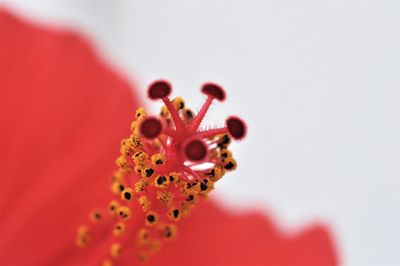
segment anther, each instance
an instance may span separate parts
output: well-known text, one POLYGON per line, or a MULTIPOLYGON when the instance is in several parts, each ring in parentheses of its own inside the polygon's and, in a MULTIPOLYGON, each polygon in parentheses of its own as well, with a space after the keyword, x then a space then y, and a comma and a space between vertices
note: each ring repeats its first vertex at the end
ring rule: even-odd
POLYGON ((124 206, 120 206, 117 211, 119 216, 124 220, 128 220, 129 219, 131 215, 131 211, 128 207, 124 206))
POLYGON ((140 164, 147 160, 148 158, 148 154, 146 152, 142 151, 138 151, 133 154, 132 159, 134 160, 135 164, 140 164))
POLYGON ((163 188, 162 189, 166 188, 169 182, 169 181, 165 175, 160 175, 156 177, 154 181, 154 185, 159 188, 163 188))
POLYGON ((180 177, 179 173, 175 172, 171 172, 170 174, 169 172, 168 179, 169 183, 175 183, 175 185, 179 184, 180 180, 179 175, 180 177))
POLYGON ((121 199, 125 201, 130 201, 133 197, 133 190, 130 188, 125 188, 121 193, 121 199))
POLYGON ((160 153, 155 153, 157 154, 152 155, 151 160, 154 166, 155 165, 161 165, 165 163, 166 159, 164 154, 160 153))
POLYGON ((180 219, 181 215, 181 213, 179 209, 177 208, 173 208, 169 210, 168 215, 169 219, 173 220, 174 221, 178 221, 180 219))
POLYGON ((118 182, 113 182, 111 188, 112 192, 115 194, 119 194, 124 190, 125 186, 121 183, 117 181, 118 182))
POLYGON ((125 231, 125 224, 121 222, 118 222, 114 227, 113 232, 114 236, 121 236, 125 231))
POLYGON ((141 179, 135 183, 135 192, 139 193, 140 191, 141 193, 148 184, 147 181, 143 178, 141 179))
POLYGON ((165 206, 170 206, 172 204, 173 198, 173 194, 170 192, 162 191, 158 191, 157 194, 157 199, 161 201, 165 206))
POLYGON ((175 225, 174 224, 170 224, 168 225, 164 225, 160 227, 161 233, 166 240, 167 238, 167 240, 175 238, 177 234, 177 229, 175 225))
POLYGON ((236 161, 235 159, 231 157, 232 158, 228 158, 224 160, 224 168, 229 171, 232 171, 236 169, 237 165, 236 161))
POLYGON ((90 220, 94 222, 98 222, 102 219, 102 215, 101 211, 96 209, 97 210, 92 210, 90 213, 90 220))
POLYGON ((157 223, 158 221, 158 215, 157 213, 153 211, 148 211, 150 212, 147 212, 145 220, 146 224, 147 225, 151 226, 157 223))
POLYGON ((139 230, 137 238, 137 241, 139 245, 143 245, 148 243, 149 241, 149 232, 145 229, 143 228, 139 230))
POLYGON ((208 173, 207 171, 205 175, 209 177, 211 181, 215 182, 222 178, 222 177, 225 173, 225 169, 221 166, 219 165, 215 165, 208 173))
POLYGON ((125 158, 126 157, 122 155, 120 156, 116 159, 116 165, 119 167, 123 168, 127 168, 128 166, 128 164, 125 158))
POLYGON ((76 238, 76 243, 78 247, 84 247, 88 244, 89 240, 89 235, 88 228, 85 226, 80 226, 78 229, 77 235, 76 238))
POLYGON ((154 174, 155 170, 152 168, 147 166, 143 169, 142 176, 148 178, 149 178, 154 174))
POLYGON ((190 121, 194 116, 194 114, 192 110, 188 109, 183 109, 182 112, 183 119, 186 121, 190 121))
POLYGON ((147 210, 148 212, 151 206, 151 203, 147 197, 148 196, 140 196, 138 200, 138 202, 142 207, 143 211, 147 212, 147 210))
POLYGON ((118 243, 113 243, 110 248, 110 253, 113 258, 118 258, 120 256, 121 250, 121 245, 118 243))
POLYGON ((204 178, 200 183, 200 189, 202 194, 205 195, 203 194, 208 194, 210 191, 214 189, 214 184, 210 179, 206 178, 204 178))
POLYGON ((221 135, 218 139, 218 147, 221 149, 226 149, 227 147, 231 142, 231 138, 228 134, 225 134, 221 135))
POLYGON ((176 110, 180 110, 184 109, 185 106, 184 101, 182 97, 177 97, 173 99, 172 102, 173 105, 176 110))
POLYGON ((137 120, 142 118, 146 116, 147 114, 146 110, 142 107, 141 107, 137 109, 135 115, 135 116, 137 120))
POLYGON ((104 266, 112 266, 113 265, 111 260, 110 259, 107 259, 103 260, 101 265, 104 266))
POLYGON ((117 210, 119 206, 118 202, 114 200, 112 200, 109 204, 108 210, 109 208, 109 212, 111 215, 115 215, 117 212, 117 210))

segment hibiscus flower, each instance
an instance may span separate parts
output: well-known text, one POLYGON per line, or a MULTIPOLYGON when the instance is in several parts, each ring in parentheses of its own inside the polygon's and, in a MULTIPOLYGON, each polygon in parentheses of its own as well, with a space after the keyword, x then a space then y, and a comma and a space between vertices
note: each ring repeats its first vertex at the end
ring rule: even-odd
MULTIPOLYGON (((75 245, 76 228, 86 220, 90 209, 96 206, 107 206, 110 199, 109 176, 115 169, 115 158, 119 155, 120 140, 130 134, 130 125, 135 111, 141 103, 138 96, 139 90, 134 88, 98 58, 92 46, 77 34, 64 30, 52 29, 22 21, 4 9, 0 9, 0 89, 1 93, 0 156, 0 261, 2 265, 99 265, 107 249, 106 243, 98 242, 93 248, 81 249, 75 245)), ((256 211, 241 213, 225 210, 212 200, 199 202, 189 216, 179 222, 179 237, 163 246, 160 252, 151 258, 145 265, 337 265, 338 261, 332 238, 327 228, 321 225, 312 226, 295 235, 282 232, 267 216, 256 211)), ((118 261, 117 265, 133 265, 139 263, 128 257, 118 261)))

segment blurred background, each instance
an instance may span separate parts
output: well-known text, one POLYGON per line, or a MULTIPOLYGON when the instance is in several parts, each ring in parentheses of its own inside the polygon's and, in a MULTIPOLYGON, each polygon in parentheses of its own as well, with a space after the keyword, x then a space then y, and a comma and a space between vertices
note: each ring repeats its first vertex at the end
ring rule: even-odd
MULTIPOLYGON (((239 164, 238 170, 225 178, 217 186, 214 195, 221 204, 234 209, 260 209, 272 216, 283 231, 294 232, 315 222, 327 224, 334 235, 342 265, 400 265, 400 77, 399 60, 400 4, 394 0, 357 1, 353 0, 292 0, 226 1, 2 1, 2 6, 30 20, 57 28, 69 28, 86 36, 104 59, 125 75, 138 89, 143 99, 146 86, 155 79, 166 78, 172 82, 176 95, 181 95, 194 110, 199 109, 205 98, 199 93, 200 85, 206 81, 213 81, 225 87, 228 94, 227 102, 213 105, 207 120, 207 125, 220 125, 229 114, 242 116, 249 125, 249 136, 241 143, 232 147, 239 164)), ((145 101, 155 113, 161 106, 145 101)))

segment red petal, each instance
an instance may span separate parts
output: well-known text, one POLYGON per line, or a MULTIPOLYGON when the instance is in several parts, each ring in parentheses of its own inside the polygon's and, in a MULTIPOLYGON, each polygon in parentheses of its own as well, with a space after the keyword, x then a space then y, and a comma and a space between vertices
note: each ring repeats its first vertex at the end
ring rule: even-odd
POLYGON ((256 212, 244 214, 234 214, 223 210, 209 201, 199 203, 193 211, 189 219, 183 219, 179 226, 178 237, 175 241, 167 244, 158 255, 153 257, 148 265, 189 265, 193 266, 200 265, 267 265, 302 265, 306 266, 317 265, 329 266, 338 264, 332 241, 326 228, 319 226, 315 226, 297 236, 287 236, 283 234, 265 217, 256 212))
POLYGON ((3 265, 60 265, 60 262, 70 265, 83 253, 75 247, 74 239, 78 225, 87 221, 87 213, 94 206, 105 206, 110 194, 108 187, 109 176, 114 169, 114 161, 118 154, 120 139, 130 134, 130 122, 138 106, 126 82, 103 65, 86 42, 73 33, 49 30, 25 24, 0 8, 1 70, 1 141, 0 161, 1 165, 0 208, 0 260, 3 265))

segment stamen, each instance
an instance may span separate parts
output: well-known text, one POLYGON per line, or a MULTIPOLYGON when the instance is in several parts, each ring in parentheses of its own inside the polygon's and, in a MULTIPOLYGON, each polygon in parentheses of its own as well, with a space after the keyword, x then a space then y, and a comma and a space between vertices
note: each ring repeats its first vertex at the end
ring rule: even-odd
POLYGON ((175 208, 171 208, 168 213, 168 217, 172 220, 174 221, 178 221, 181 217, 181 213, 179 209, 174 207, 175 208))
POLYGON ((116 243, 112 244, 110 249, 110 253, 113 258, 118 258, 120 256, 121 252, 121 245, 119 243, 116 243))
POLYGON ((116 214, 119 207, 119 205, 117 201, 113 200, 112 200, 109 205, 109 212, 111 216, 114 216, 116 214))
MULTIPOLYGON (((177 222, 184 217, 189 215, 199 201, 205 199, 214 188, 215 183, 221 179, 225 173, 236 169, 237 164, 228 148, 232 140, 242 140, 247 132, 246 124, 239 118, 232 116, 227 119, 225 127, 202 131, 197 129, 214 99, 222 101, 226 98, 225 93, 220 86, 210 83, 203 85, 202 92, 207 95, 207 99, 197 115, 187 108, 183 98, 177 97, 170 102, 171 85, 165 81, 156 81, 149 87, 148 96, 154 100, 162 100, 164 104, 159 117, 148 115, 145 109, 139 108, 134 115, 135 120, 130 124, 132 133, 121 141, 120 155, 116 160, 117 170, 111 175, 111 190, 114 195, 108 204, 104 213, 98 209, 92 210, 89 215, 92 226, 101 223, 102 228, 109 228, 108 244, 104 245, 107 250, 107 254, 100 254, 97 263, 109 266, 115 263, 118 258, 124 259, 132 255, 140 261, 145 261, 159 250, 163 244, 177 236, 177 222), (132 248, 132 243, 127 240, 132 234, 138 237, 132 248)), ((78 228, 76 243, 80 248, 90 245, 92 233, 86 225, 78 228)))
POLYGON ((84 247, 88 244, 89 240, 89 235, 88 228, 85 226, 80 226, 78 229, 76 240, 76 244, 80 247, 84 247))
POLYGON ((117 211, 119 215, 123 220, 127 220, 130 219, 131 215, 131 211, 128 207, 124 206, 120 206, 122 207, 119 207, 117 211))
POLYGON ((151 158, 151 162, 152 160, 153 165, 161 165, 165 163, 166 159, 164 154, 160 153, 158 153, 154 154, 151 158))
POLYGON ((102 219, 102 215, 103 216, 101 211, 96 209, 97 210, 93 210, 90 214, 90 220, 94 222, 98 222, 102 219))
POLYGON ((139 205, 141 205, 144 212, 146 212, 150 210, 151 204, 151 203, 147 197, 148 196, 141 196, 138 200, 139 205))
POLYGON ((158 221, 158 220, 159 217, 157 213, 153 211, 149 211, 146 215, 145 222, 146 220, 146 225, 147 225, 151 226, 156 224, 158 221))
POLYGON ((160 226, 160 232, 163 237, 167 240, 170 240, 176 237, 177 233, 177 229, 175 225, 173 224, 167 224, 169 225, 164 225, 160 226))
POLYGON ((237 165, 236 160, 233 158, 227 158, 224 162, 224 168, 229 171, 232 171, 236 169, 237 165))
POLYGON ((125 201, 129 201, 132 200, 133 196, 133 190, 130 188, 125 188, 121 193, 121 199, 125 201))
POLYGON ((145 229, 140 229, 138 233, 137 241, 139 245, 143 245, 148 243, 149 241, 149 232, 145 229))
POLYGON ((109 259, 105 259, 104 261, 103 259, 102 266, 112 266, 113 265, 111 260, 109 259))
POLYGON ((125 231, 125 227, 124 223, 120 222, 118 222, 115 226, 113 230, 113 234, 116 236, 121 236, 125 231))

